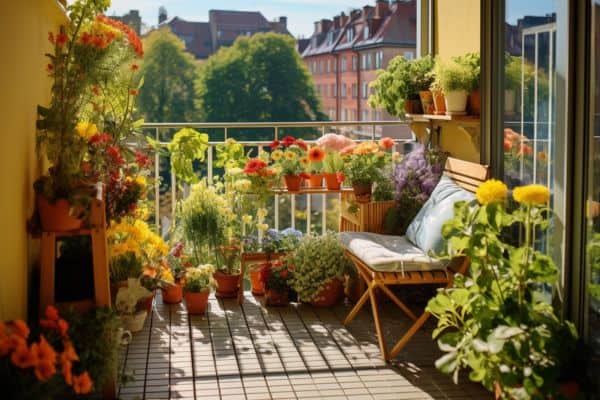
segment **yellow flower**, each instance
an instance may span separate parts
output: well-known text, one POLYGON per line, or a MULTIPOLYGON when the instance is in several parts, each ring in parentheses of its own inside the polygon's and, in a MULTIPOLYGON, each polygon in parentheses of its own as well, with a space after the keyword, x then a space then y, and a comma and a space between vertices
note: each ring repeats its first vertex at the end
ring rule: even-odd
POLYGON ((250 224, 252 221, 252 216, 250 215, 243 215, 242 217, 242 221, 246 224, 250 224))
POLYGON ((283 156, 283 152, 280 150, 274 150, 271 154, 271 159, 274 161, 279 161, 283 156))
POLYGON ((147 182, 146 178, 143 176, 137 176, 135 179, 135 183, 139 186, 140 186, 142 190, 146 188, 147 182))
POLYGON ((392 159, 397 162, 401 160, 402 159, 402 155, 398 152, 397 151, 392 153, 392 159))
POLYGON ((296 160, 297 156, 295 152, 288 150, 286 151, 285 151, 284 155, 286 159, 291 161, 296 160))
POLYGON ((257 224, 256 226, 259 231, 263 232, 267 230, 269 226, 267 224, 261 223, 262 224, 257 224))
POLYGON ((268 210, 265 208, 259 208, 257 211, 257 217, 259 220, 263 220, 268 214, 268 210))
POLYGON ((550 192, 548 188, 542 185, 533 184, 531 185, 516 187, 513 191, 513 196, 514 200, 518 202, 523 204, 538 205, 544 205, 548 203, 550 195, 550 192))
POLYGON ((76 125, 75 130, 79 135, 82 138, 87 141, 92 137, 97 134, 98 130, 96 125, 92 123, 90 123, 86 121, 81 121, 83 122, 80 122, 76 125))
POLYGON ((235 190, 239 191, 240 192, 247 192, 251 189, 252 185, 251 181, 247 179, 240 179, 235 182, 234 186, 235 190))
POLYGON ((479 203, 483 205, 498 201, 503 201, 506 199, 508 190, 506 185, 501 181, 493 179, 490 179, 480 185, 476 192, 476 196, 479 203))
POLYGON ((236 144, 237 142, 236 140, 232 138, 228 138, 226 141, 227 144, 230 145, 236 144))
POLYGON ((300 160, 300 164, 305 167, 309 165, 310 163, 309 159, 307 158, 309 157, 302 157, 300 160))
POLYGON ((236 176, 242 174, 243 171, 244 170, 238 167, 231 167, 226 170, 226 173, 231 176, 236 176))

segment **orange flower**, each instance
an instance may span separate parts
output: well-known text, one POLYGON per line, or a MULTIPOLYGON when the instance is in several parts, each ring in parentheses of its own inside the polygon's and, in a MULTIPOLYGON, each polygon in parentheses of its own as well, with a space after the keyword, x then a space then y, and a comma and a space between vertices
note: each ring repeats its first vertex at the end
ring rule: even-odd
POLYGON ((389 137, 384 137, 379 140, 379 146, 384 149, 388 149, 394 147, 395 143, 393 139, 389 137))
POLYGON ((63 319, 59 319, 57 323, 57 330, 60 335, 64 338, 68 336, 68 332, 69 326, 67 321, 63 319))
POLYGON ((20 345, 25 344, 26 346, 26 340, 22 337, 14 333, 10 335, 8 339, 10 343, 11 349, 13 349, 19 346, 20 345))
POLYGON ((92 93, 97 96, 101 95, 100 94, 100 88, 97 86, 93 86, 91 89, 92 93))
POLYGON ((71 342, 65 342, 64 346, 64 350, 62 354, 61 355, 62 360, 75 361, 79 360, 79 358, 71 342))
POLYGON ((61 370, 66 383, 70 386, 73 384, 72 366, 72 362, 67 360, 62 359, 64 360, 61 360, 61 370))
POLYGON ((56 37, 56 45, 59 47, 61 47, 67 42, 68 38, 66 34, 62 32, 60 32, 56 37))
POLYGON ((16 334, 25 339, 29 336, 30 330, 27 324, 22 320, 16 320, 12 322, 13 330, 16 334))
POLYGON ((531 156, 533 152, 532 147, 524 143, 521 143, 519 152, 517 153, 521 156, 531 156))
POLYGON ((6 325, 3 321, 0 321, 0 338, 7 336, 7 332, 6 325))
POLYGON ((40 343, 33 343, 31 347, 31 351, 35 356, 37 360, 38 364, 41 363, 48 363, 54 365, 56 362, 57 355, 56 352, 43 336, 40 336, 40 343))
POLYGON ((36 365, 36 359, 34 354, 29 349, 26 344, 20 344, 14 351, 11 356, 11 361, 16 367, 24 369, 31 367, 36 365))
POLYGON ((130 69, 133 71, 137 71, 139 69, 139 65, 137 64, 131 64, 130 69))
POLYGON ((313 162, 319 162, 323 160, 325 156, 325 151, 318 146, 315 146, 310 149, 307 154, 310 161, 313 162))
POLYGON ((91 392, 93 385, 93 383, 87 371, 77 376, 73 376, 73 389, 76 394, 87 394, 91 392))
POLYGON ((0 358, 5 356, 12 350, 13 346, 12 347, 12 342, 9 337, 3 337, 1 338, 0 339, 0 358))
POLYGON ((507 152, 511 150, 513 144, 511 140, 505 139, 503 145, 504 151, 507 152))
POLYGON ((54 306, 50 305, 46 307, 45 314, 46 318, 50 319, 51 320, 56 321, 60 318, 58 310, 54 306))
POLYGON ((138 94, 138 90, 134 89, 132 89, 131 88, 130 93, 132 96, 136 96, 138 94))
POLYGON ((52 377, 56 373, 56 369, 54 364, 46 361, 36 363, 34 372, 36 377, 39 381, 45 381, 52 377))

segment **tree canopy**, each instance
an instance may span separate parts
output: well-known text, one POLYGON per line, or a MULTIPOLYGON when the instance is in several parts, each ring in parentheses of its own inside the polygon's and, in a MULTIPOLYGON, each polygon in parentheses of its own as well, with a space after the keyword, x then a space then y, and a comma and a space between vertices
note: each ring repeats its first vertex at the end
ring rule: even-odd
POLYGON ((324 115, 310 75, 295 47, 294 39, 286 35, 271 33, 262 33, 247 37, 239 37, 231 47, 223 48, 201 65, 199 78, 196 87, 197 106, 202 120, 209 122, 287 121, 325 120, 324 115))
POLYGON ((144 77, 144 84, 139 92, 138 103, 138 110, 147 122, 182 122, 198 120, 194 100, 194 83, 197 76, 197 63, 192 54, 185 52, 185 43, 172 33, 169 28, 165 27, 151 32, 144 41, 144 46, 147 50, 139 73, 144 77))

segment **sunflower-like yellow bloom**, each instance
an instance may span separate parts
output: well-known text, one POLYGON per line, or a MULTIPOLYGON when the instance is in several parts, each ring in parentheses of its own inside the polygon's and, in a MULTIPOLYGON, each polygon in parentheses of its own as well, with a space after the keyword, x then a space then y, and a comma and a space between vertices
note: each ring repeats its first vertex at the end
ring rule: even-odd
POLYGON ((493 179, 490 179, 480 185, 476 192, 476 197, 479 203, 483 205, 499 201, 503 201, 506 199, 508 190, 506 185, 501 181, 493 179))
POLYGON ((295 152, 293 151, 288 150, 286 151, 285 151, 284 155, 286 159, 292 161, 297 159, 297 156, 295 152))
POLYGON ((310 163, 310 159, 309 161, 308 157, 303 157, 300 159, 300 163, 303 167, 307 167, 310 163))
POLYGON ((549 189, 545 186, 536 184, 531 185, 516 187, 513 191, 513 196, 514 200, 522 204, 539 205, 544 205, 548 203, 550 195, 549 189))
POLYGON ((93 136, 97 134, 98 130, 97 126, 93 123, 87 122, 88 121, 83 121, 76 124, 75 130, 79 135, 82 138, 87 141, 89 141, 93 136))
POLYGON ((279 161, 283 156, 283 152, 280 150, 274 150, 271 154, 271 159, 274 161, 279 161))

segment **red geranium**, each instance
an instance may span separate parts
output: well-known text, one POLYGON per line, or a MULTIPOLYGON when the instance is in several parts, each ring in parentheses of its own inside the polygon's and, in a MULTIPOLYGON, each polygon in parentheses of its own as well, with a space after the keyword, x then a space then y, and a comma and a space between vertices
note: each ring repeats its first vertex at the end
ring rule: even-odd
POLYGON ((136 162, 140 168, 142 168, 150 166, 151 162, 150 158, 145 154, 138 149, 139 150, 136 150, 135 156, 136 162))
POLYGON ((345 178, 345 177, 344 173, 340 172, 337 172, 336 175, 337 182, 340 183, 344 182, 345 178))
POLYGON ((125 163, 125 161, 122 156, 120 150, 117 146, 109 146, 107 149, 107 153, 111 158, 114 163, 118 165, 121 165, 125 163))
POLYGON ((308 148, 305 142, 301 139, 297 139, 294 144, 295 144, 302 149, 306 151, 308 148))
POLYGON ((267 164, 262 160, 254 158, 255 159, 250 159, 247 163, 244 170, 245 173, 255 173, 262 169, 266 167, 267 164))
POLYGON ((273 150, 277 149, 280 145, 280 141, 276 139, 275 140, 271 142, 270 147, 273 150))
POLYGON ((287 137, 284 137, 281 143, 284 147, 288 147, 296 143, 296 139, 294 137, 290 136, 285 136, 287 137))
POLYGON ((89 141, 90 144, 97 145, 111 142, 112 140, 112 136, 108 134, 104 133, 102 134, 97 134, 91 137, 89 141))

